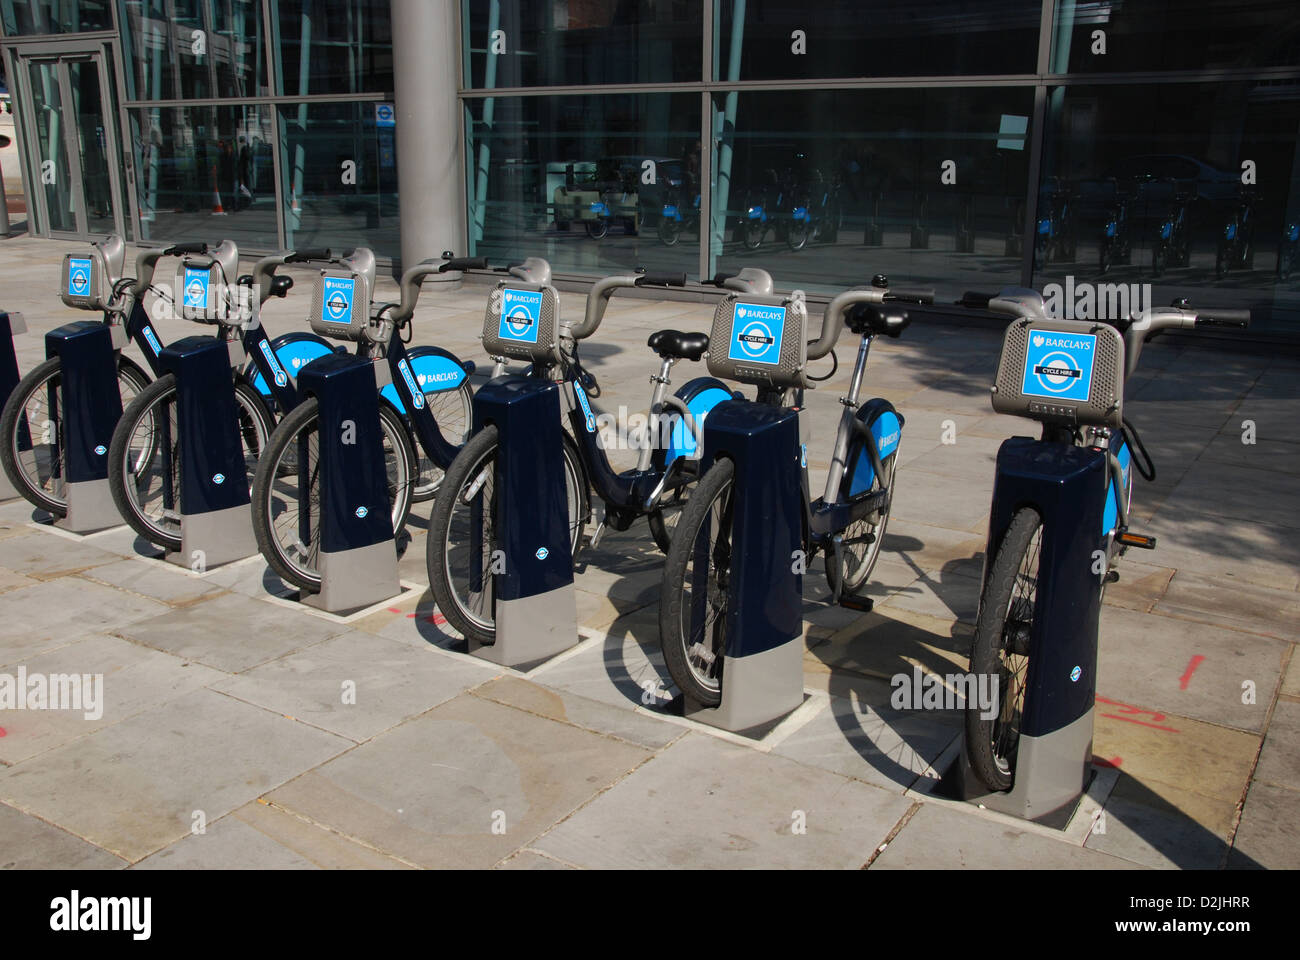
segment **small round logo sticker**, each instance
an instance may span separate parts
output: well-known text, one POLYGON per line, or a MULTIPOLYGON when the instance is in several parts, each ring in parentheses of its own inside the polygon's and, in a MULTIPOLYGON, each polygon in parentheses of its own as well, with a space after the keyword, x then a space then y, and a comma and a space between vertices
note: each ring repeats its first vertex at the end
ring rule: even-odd
POLYGON ((1082 674, 1081 667, 1076 665, 1072 670, 1070 674, 1070 678, 1072 682, 1077 682, 1082 674))
POLYGON ((224 483, 225 477, 223 473, 216 473, 212 478, 213 482, 218 485, 224 483))
POLYGON ((365 518, 368 514, 368 509, 364 506, 359 506, 355 512, 356 517, 360 519, 365 518))
POLYGON ((107 449, 103 444, 97 445, 94 449, 94 453, 101 456, 105 454, 107 449))
POLYGON ((544 560, 549 554, 548 548, 543 547, 539 547, 535 554, 538 560, 544 560))

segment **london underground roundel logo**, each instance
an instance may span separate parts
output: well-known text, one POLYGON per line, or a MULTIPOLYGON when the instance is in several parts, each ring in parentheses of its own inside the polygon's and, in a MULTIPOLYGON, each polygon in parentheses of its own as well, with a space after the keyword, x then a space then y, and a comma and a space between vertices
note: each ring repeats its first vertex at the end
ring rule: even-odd
POLYGON ((1044 355, 1034 368, 1035 375, 1044 389, 1054 393, 1062 393, 1071 389, 1082 374, 1082 370, 1077 360, 1067 353, 1058 351, 1044 355))
POLYGON ((525 335, 532 324, 532 317, 526 306, 520 304, 511 308, 505 319, 508 329, 517 336, 525 335))
MULTIPOLYGON (((758 320, 749 320, 743 327, 737 338, 744 353, 752 357, 758 358, 765 354, 774 342, 774 338, 770 326, 758 320)), ((737 312, 739 316, 745 312, 744 308, 739 308, 737 312)))
POLYGON ((79 269, 71 274, 70 279, 70 283, 75 293, 84 293, 88 285, 88 279, 84 271, 79 269))
POLYGON ((348 300, 340 291, 334 291, 329 296, 327 300, 326 305, 329 315, 336 320, 343 320, 349 308, 348 300))
POLYGON ((186 288, 186 292, 189 298, 194 301, 198 301, 202 299, 204 294, 203 284, 198 278, 194 278, 186 288))

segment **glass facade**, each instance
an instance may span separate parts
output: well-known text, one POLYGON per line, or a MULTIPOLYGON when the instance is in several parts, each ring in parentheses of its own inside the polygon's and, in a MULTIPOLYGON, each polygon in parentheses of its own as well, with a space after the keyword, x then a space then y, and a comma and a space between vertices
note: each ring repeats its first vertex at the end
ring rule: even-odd
MULTIPOLYGON (((1084 281, 1150 284, 1156 302, 1186 295, 1199 304, 1250 307, 1259 332, 1300 336, 1300 29, 1295 0, 1015 0, 829 1, 814 8, 782 0, 431 0, 458 16, 458 91, 429 90, 428 97, 457 98, 463 120, 444 134, 463 142, 466 235, 457 248, 496 258, 546 255, 561 274, 591 276, 638 266, 699 276, 752 264, 769 268, 780 285, 826 294, 884 273, 896 281, 934 285, 944 300, 971 289, 1084 281)), ((394 102, 393 13, 386 0, 0 0, 6 68, 26 103, 19 112, 30 158, 52 172, 28 188, 42 197, 33 214, 37 232, 66 235, 119 227, 141 241, 222 234, 255 251, 289 245, 371 245, 382 257, 399 257, 401 215, 394 102), (61 53, 80 36, 103 45, 96 53, 61 53)))

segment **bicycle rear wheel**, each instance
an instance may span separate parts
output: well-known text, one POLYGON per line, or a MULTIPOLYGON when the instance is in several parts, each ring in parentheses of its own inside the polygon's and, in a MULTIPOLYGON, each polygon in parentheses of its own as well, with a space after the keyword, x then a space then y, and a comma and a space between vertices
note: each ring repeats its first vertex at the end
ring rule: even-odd
MULTIPOLYGON (((61 360, 56 356, 43 362, 27 373, 11 393, 0 415, 0 456, 6 475, 17 491, 32 504, 56 517, 66 517, 67 503, 64 486, 66 475, 63 414, 61 403, 61 360)), ((149 377, 131 359, 118 355, 117 367, 119 393, 124 408, 149 385, 149 377)))
POLYGON ((666 561, 660 596, 660 643, 671 678, 682 693, 703 706, 714 706, 721 702, 721 685, 727 634, 727 607, 733 538, 734 500, 734 463, 726 458, 714 463, 697 484, 676 528, 666 561))
POLYGON ((991 564, 980 606, 970 658, 970 672, 977 677, 992 675, 997 677, 998 715, 984 718, 977 703, 966 703, 965 730, 968 758, 978 779, 992 791, 1006 791, 1013 785, 1029 666, 1030 640, 1034 621, 1043 527, 1040 514, 1030 506, 1017 510, 991 564))
MULTIPOLYGON (((257 465, 252 491, 253 526, 259 549, 273 570, 283 581, 312 592, 319 592, 320 503, 319 404, 314 397, 303 401, 275 428, 257 465)), ((401 416, 384 402, 378 408, 393 527, 395 534, 403 529, 410 509, 414 461, 412 445, 401 416)))

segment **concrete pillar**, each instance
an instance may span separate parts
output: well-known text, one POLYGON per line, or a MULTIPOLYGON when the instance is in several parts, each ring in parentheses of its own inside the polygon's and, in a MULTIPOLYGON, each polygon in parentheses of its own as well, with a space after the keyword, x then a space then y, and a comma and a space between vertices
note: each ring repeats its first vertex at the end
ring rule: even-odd
POLYGON ((391 0, 395 82, 395 102, 402 261, 404 268, 448 250, 465 256, 465 226, 464 170, 460 150, 461 115, 457 95, 460 33, 456 0, 391 0))

